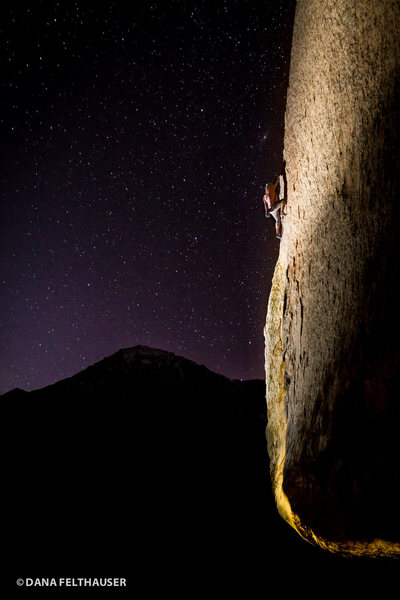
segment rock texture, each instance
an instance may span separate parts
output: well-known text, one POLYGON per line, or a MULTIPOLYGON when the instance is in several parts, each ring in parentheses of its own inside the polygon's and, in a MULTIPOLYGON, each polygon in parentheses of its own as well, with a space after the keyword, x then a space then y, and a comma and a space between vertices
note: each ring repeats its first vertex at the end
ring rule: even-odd
POLYGON ((400 295, 398 290, 399 232, 400 121, 399 117, 400 1, 392 0, 299 0, 296 9, 284 139, 288 201, 283 236, 270 297, 265 331, 268 420, 267 435, 275 497, 281 515, 305 538, 335 552, 375 556, 400 554, 399 437, 400 295))

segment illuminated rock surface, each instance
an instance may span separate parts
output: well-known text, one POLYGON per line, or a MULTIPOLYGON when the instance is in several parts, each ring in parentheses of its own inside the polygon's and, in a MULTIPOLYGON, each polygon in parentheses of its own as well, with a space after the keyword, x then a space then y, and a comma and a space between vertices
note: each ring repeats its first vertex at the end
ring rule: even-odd
POLYGON ((285 127, 285 152, 288 202, 281 247, 270 297, 265 333, 268 418, 267 434, 272 478, 279 511, 305 538, 335 552, 369 555, 398 555, 400 550, 399 493, 399 380, 400 346, 398 272, 400 231, 399 226, 399 63, 400 2, 373 0, 299 0, 296 11, 285 127))

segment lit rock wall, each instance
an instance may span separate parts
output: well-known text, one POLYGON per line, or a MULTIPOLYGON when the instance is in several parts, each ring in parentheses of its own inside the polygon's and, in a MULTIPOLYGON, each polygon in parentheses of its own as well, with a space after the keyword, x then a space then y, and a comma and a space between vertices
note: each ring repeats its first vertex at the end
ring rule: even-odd
POLYGON ((275 496, 280 514, 308 540, 338 553, 397 556, 400 552, 400 452, 400 355, 399 294, 400 234, 399 224, 400 124, 399 111, 400 1, 390 0, 299 0, 296 8, 284 140, 288 202, 280 251, 269 301, 265 332, 268 421, 267 436, 275 496))

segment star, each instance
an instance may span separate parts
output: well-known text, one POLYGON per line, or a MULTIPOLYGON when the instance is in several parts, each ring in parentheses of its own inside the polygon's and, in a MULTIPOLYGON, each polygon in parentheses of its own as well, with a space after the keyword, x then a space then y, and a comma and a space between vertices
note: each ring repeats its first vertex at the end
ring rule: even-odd
POLYGON ((97 3, 95 9, 78 0, 70 6, 64 3, 33 4, 28 8, 8 7, 1 27, 5 51, 2 57, 3 91, 1 98, 2 194, 0 226, 1 252, 0 263, 1 299, 0 394, 16 386, 35 389, 72 374, 123 347, 142 344, 176 352, 232 378, 264 377, 263 327, 273 271, 280 245, 262 217, 262 199, 265 182, 275 174, 282 162, 284 113, 295 2, 272 1, 268 11, 257 3, 163 4, 97 3))

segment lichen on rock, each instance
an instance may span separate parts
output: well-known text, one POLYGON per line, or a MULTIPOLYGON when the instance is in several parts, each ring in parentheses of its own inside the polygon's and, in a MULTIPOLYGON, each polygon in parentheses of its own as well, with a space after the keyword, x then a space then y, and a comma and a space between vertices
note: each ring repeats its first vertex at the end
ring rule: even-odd
POLYGON ((268 420, 267 436, 276 501, 282 516, 308 540, 339 553, 398 556, 400 552, 399 471, 400 454, 397 429, 400 415, 398 380, 400 368, 400 296, 397 283, 399 249, 400 120, 399 116, 400 2, 393 0, 299 0, 296 9, 285 125, 284 147, 288 200, 282 241, 269 301, 265 331, 268 420))

